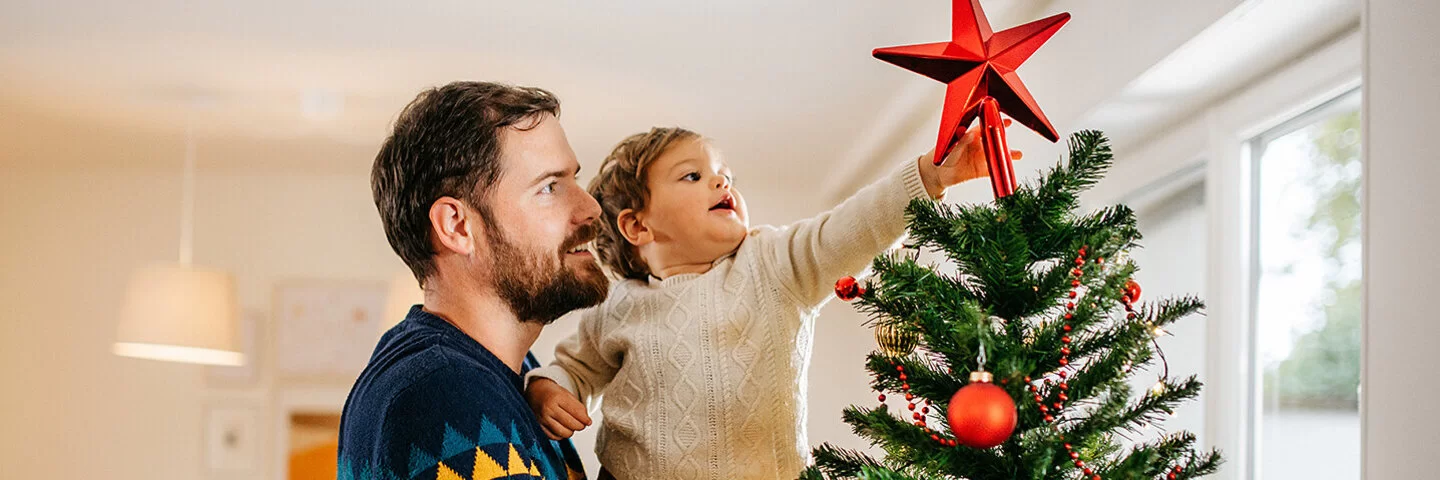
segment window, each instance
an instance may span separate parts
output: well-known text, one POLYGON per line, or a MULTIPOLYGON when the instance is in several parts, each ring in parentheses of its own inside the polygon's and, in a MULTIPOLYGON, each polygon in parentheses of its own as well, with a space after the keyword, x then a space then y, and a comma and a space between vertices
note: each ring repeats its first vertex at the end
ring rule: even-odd
POLYGON ((1254 172, 1253 258, 1252 373, 1250 425, 1253 477, 1262 480, 1360 478, 1360 427, 1358 400, 1360 363, 1361 267, 1359 91, 1351 91, 1252 140, 1249 144, 1254 172))

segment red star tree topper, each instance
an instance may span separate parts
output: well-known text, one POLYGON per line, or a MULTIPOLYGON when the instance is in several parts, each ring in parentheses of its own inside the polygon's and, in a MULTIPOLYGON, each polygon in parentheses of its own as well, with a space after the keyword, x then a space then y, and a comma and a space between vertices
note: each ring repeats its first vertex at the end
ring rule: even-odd
POLYGON ((996 33, 991 28, 978 0, 953 0, 952 37, 951 41, 875 49, 873 55, 877 58, 947 84, 947 91, 935 151, 935 164, 941 163, 969 123, 979 116, 990 176, 996 199, 1014 192, 1015 176, 1000 116, 1002 112, 1053 142, 1058 141, 1058 135, 1016 73, 1016 69, 1071 18, 1067 12, 996 33))

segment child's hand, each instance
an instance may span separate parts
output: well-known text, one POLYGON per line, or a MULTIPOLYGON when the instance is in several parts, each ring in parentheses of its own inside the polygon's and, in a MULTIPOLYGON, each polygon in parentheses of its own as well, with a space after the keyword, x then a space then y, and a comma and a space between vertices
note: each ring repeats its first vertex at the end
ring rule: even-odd
POLYGON ((584 406, 574 395, 551 379, 537 377, 532 380, 525 391, 528 403, 539 419, 542 427, 552 440, 561 440, 571 437, 574 433, 582 430, 593 423, 584 406))
MULTIPOLYGON (((934 165, 933 160, 935 153, 934 148, 917 159, 921 177, 927 191, 932 198, 937 198, 949 187, 972 179, 990 176, 980 135, 982 130, 978 127, 967 130, 959 142, 949 153, 942 165, 938 166, 934 165)), ((1022 159, 1022 152, 1013 149, 1010 153, 1013 160, 1022 159)), ((1009 119, 1005 119, 1003 125, 1008 128, 1013 122, 1009 119)))

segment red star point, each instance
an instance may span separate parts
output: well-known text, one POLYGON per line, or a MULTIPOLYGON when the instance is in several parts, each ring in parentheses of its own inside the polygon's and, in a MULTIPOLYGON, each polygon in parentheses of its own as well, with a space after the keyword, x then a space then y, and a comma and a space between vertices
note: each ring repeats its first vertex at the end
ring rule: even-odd
MULTIPOLYGON (((1052 141, 1058 141, 1059 136, 1015 71, 1070 19, 1069 13, 1061 13, 1047 18, 994 33, 978 0, 953 0, 952 37, 951 41, 875 49, 873 55, 877 58, 947 84, 947 91, 935 150, 937 163, 946 157, 955 142, 965 131, 965 127, 980 115, 982 101, 987 97, 994 98, 1000 111, 1052 141)), ((1003 161, 1008 164, 1008 150, 1003 161)))

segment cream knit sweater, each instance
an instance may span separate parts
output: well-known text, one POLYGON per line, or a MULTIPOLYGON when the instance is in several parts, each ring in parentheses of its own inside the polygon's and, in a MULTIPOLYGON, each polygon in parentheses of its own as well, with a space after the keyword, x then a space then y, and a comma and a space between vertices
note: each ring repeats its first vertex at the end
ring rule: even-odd
POLYGON ((913 159, 890 175, 862 190, 828 213, 781 228, 763 226, 752 229, 735 254, 718 260, 710 271, 645 282, 629 280, 614 285, 605 303, 582 312, 578 331, 557 346, 555 363, 528 374, 553 379, 593 407, 603 394, 597 449, 600 463, 620 480, 659 479, 669 480, 794 479, 810 460, 806 432, 807 373, 812 350, 814 319, 840 277, 860 273, 874 256, 895 244, 905 231, 904 209, 912 198, 928 198, 913 159))

